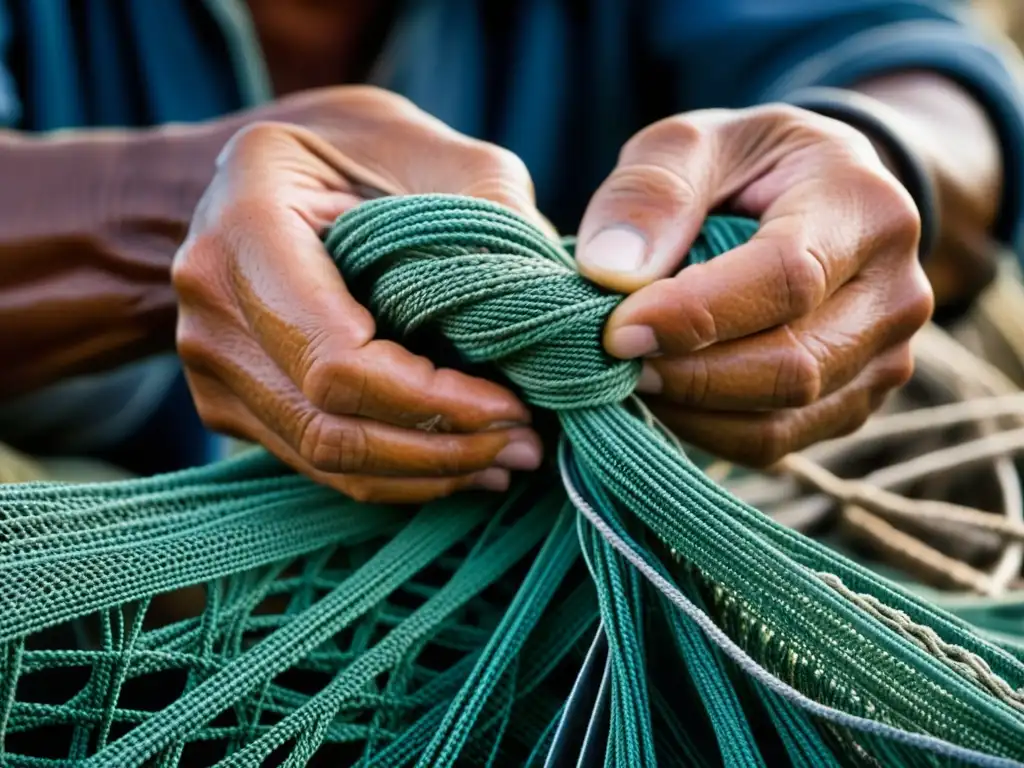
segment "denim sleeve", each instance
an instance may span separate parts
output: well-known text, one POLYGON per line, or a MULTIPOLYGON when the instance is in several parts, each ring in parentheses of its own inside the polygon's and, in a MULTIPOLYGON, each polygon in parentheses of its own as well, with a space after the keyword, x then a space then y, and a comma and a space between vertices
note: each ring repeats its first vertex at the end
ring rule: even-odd
POLYGON ((675 75, 679 100, 689 108, 746 106, 780 99, 797 88, 814 85, 847 87, 876 75, 911 69, 939 72, 966 87, 985 108, 1000 138, 1004 163, 1004 194, 994 234, 1020 254, 1024 251, 1024 78, 1020 56, 1006 40, 984 30, 970 15, 965 0, 698 0, 694 3, 671 0, 652 0, 648 17, 650 53, 662 60, 675 75))

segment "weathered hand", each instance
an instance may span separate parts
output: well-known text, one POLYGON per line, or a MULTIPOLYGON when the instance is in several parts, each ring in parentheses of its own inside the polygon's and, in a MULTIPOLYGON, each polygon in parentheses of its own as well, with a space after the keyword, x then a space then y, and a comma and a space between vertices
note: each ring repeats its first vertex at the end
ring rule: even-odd
POLYGON ((646 357, 641 386, 658 416, 684 440, 741 463, 763 466, 809 444, 855 430, 891 389, 905 382, 913 371, 909 339, 929 318, 934 300, 916 254, 921 225, 912 199, 883 165, 867 138, 842 123, 782 105, 748 109, 703 111, 667 118, 638 133, 623 149, 617 167, 591 200, 580 231, 579 265, 586 276, 613 289, 632 292, 607 323, 604 343, 611 354, 623 358, 646 357), (760 218, 759 232, 747 243, 706 264, 678 270, 707 213, 723 207, 760 218))
POLYGON ((510 469, 534 469, 541 460, 540 441, 527 425, 530 412, 513 394, 497 384, 436 366, 390 341, 376 339, 372 315, 351 296, 319 240, 325 226, 371 191, 388 193, 447 192, 487 197, 537 220, 530 179, 522 163, 505 151, 457 134, 398 97, 370 88, 342 88, 308 94, 282 103, 277 119, 300 120, 314 130, 283 123, 255 123, 235 135, 221 154, 215 178, 198 206, 188 237, 175 258, 172 277, 179 296, 178 347, 200 415, 209 427, 259 442, 292 467, 361 501, 421 502, 468 486, 499 490, 508 485, 510 469))

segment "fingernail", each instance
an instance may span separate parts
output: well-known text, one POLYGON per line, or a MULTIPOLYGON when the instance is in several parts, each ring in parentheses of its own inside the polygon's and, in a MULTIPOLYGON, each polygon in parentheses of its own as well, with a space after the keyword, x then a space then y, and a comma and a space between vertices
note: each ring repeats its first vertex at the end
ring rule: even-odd
POLYGON ((663 388, 663 381, 661 375, 648 363, 644 363, 636 387, 637 391, 649 394, 657 394, 661 392, 663 388))
POLYGON ((473 486, 483 490, 502 492, 508 489, 510 482, 510 474, 508 470, 493 467, 476 474, 473 479, 473 486))
POLYGON ((634 230, 624 227, 613 227, 600 232, 587 243, 582 253, 582 258, 588 265, 605 271, 625 273, 637 270, 644 264, 646 255, 646 243, 643 237, 634 230))
POLYGON ((632 325, 627 325, 610 332, 608 336, 607 345, 609 352, 616 357, 624 359, 630 359, 650 355, 658 351, 658 343, 652 328, 648 326, 632 325))
POLYGON ((536 443, 524 441, 515 441, 505 446, 496 457, 494 463, 500 467, 511 470, 533 470, 540 466, 541 458, 541 449, 536 443))

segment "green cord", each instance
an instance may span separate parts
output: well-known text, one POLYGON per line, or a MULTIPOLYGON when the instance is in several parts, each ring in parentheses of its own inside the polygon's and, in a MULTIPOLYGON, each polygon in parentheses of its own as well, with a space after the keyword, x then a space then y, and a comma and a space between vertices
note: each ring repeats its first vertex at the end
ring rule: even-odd
MULTIPOLYGON (((724 492, 629 402, 640 365, 607 357, 601 346, 602 326, 620 299, 580 278, 570 251, 506 209, 480 200, 433 195, 371 200, 338 219, 324 243, 344 276, 389 334, 443 339, 467 363, 489 366, 516 386, 528 403, 556 414, 570 451, 571 496, 550 469, 522 478, 507 495, 464 494, 413 510, 354 502, 294 475, 260 450, 220 464, 162 477, 88 486, 0 486, 0 766, 262 765, 303 765, 315 753, 332 764, 376 766, 535 765, 543 762, 584 654, 598 625, 607 634, 610 677, 605 765, 834 765, 872 756, 884 765, 1013 765, 1024 759, 1024 661, 958 619, 763 515, 724 492), (147 623, 166 593, 201 583, 207 595, 201 614, 147 623), (81 618, 88 643, 76 642, 63 630, 81 618), (884 622, 866 608, 873 599, 887 612, 884 622), (697 613, 680 610, 680 595, 697 613)), ((757 223, 724 216, 708 219, 688 258, 703 262, 749 239, 757 223)))

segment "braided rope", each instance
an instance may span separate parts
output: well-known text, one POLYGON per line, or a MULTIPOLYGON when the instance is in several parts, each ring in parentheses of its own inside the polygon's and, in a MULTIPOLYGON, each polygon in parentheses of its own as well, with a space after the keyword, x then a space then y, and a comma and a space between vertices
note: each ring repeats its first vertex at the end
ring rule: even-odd
MULTIPOLYGON (((303 765, 315 754, 335 764, 397 765, 523 764, 546 755, 589 633, 599 624, 607 636, 609 727, 603 747, 607 764, 644 766, 677 757, 687 764, 765 765, 781 754, 799 765, 838 765, 838 751, 891 765, 927 765, 944 756, 979 765, 1017 765, 1024 761, 1024 715, 995 689, 968 678, 935 649, 959 649, 1012 691, 1024 685, 1024 655, 980 637, 970 626, 748 506, 717 485, 629 399, 640 366, 607 357, 600 343, 603 321, 621 299, 579 278, 570 252, 507 210, 482 201, 437 195, 371 200, 340 218, 324 242, 348 282, 390 333, 440 335, 467 360, 507 377, 529 403, 556 411, 571 458, 573 505, 551 472, 525 479, 503 497, 467 494, 412 510, 359 504, 295 476, 261 452, 172 476, 90 486, 12 485, 0 489, 0 762, 16 765, 132 766, 146 764, 303 765), (205 583, 202 611, 147 621, 157 595, 205 583), (76 670, 88 673, 57 701, 26 698, 33 676, 76 670), (71 647, 45 648, 45 634, 83 616, 95 621, 71 647), (879 605, 932 634, 924 645, 888 621, 879 605), (138 689, 163 672, 177 681, 156 703, 138 689), (22 740, 57 725, 68 733, 67 744, 22 740), (857 598, 838 593, 819 573, 841 580, 857 598), (750 724, 767 716, 769 736, 750 724), (673 551, 666 566, 652 553, 673 551)), ((710 219, 690 254, 691 263, 706 260, 750 237, 756 225, 740 218, 710 219)))

